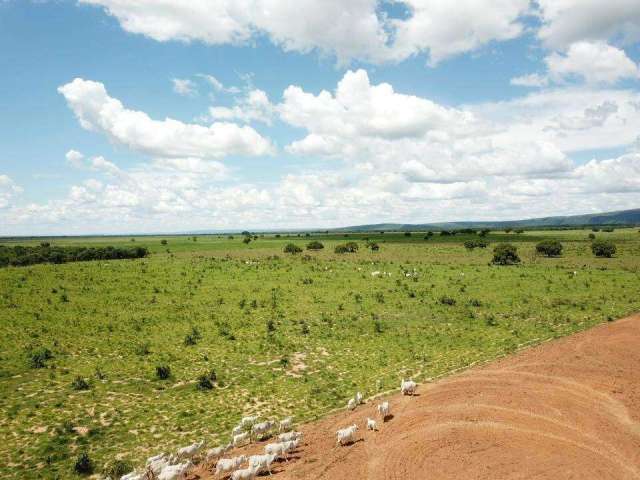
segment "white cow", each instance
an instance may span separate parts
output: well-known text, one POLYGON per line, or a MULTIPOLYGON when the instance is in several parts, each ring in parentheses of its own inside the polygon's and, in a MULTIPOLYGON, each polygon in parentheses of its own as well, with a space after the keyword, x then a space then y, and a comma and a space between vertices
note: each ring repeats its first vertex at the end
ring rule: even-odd
POLYGON ((166 453, 162 453, 148 458, 146 462, 146 465, 150 465, 152 463, 156 461, 164 458, 168 456, 167 455, 166 453))
POLYGON ((233 440, 232 443, 234 447, 235 447, 246 444, 246 443, 250 443, 251 440, 249 432, 246 432, 233 436, 233 440))
POLYGON ((386 418, 390 415, 390 406, 388 401, 385 401, 377 406, 377 410, 379 415, 382 417, 383 421, 384 422, 386 418))
POLYGON ((344 445, 355 442, 355 435, 357 431, 357 426, 354 424, 349 427, 341 429, 336 432, 337 438, 337 446, 344 445))
POLYGON ((296 439, 284 442, 285 451, 288 453, 294 451, 298 447, 299 443, 299 439, 296 439))
POLYGON ((256 477, 260 470, 256 467, 250 467, 243 469, 234 471, 231 475, 231 480, 250 480, 256 477))
POLYGON ((205 457, 205 462, 209 463, 221 457, 225 453, 232 448, 232 444, 226 444, 228 445, 221 446, 207 450, 205 457))
POLYGON ((266 471, 271 475, 271 466, 276 459, 277 459, 277 455, 268 453, 263 455, 254 455, 249 458, 249 467, 257 469, 258 473, 266 471))
POLYGON ((242 424, 235 426, 232 430, 232 435, 237 435, 241 433, 245 430, 245 426, 244 428, 242 424))
POLYGON ((252 433, 257 436, 262 435, 270 431, 274 426, 274 422, 270 421, 265 421, 263 422, 254 424, 252 427, 252 433))
POLYGON ((357 403, 355 399, 354 398, 350 398, 347 404, 347 408, 350 410, 355 410, 357 403))
POLYGON ((283 442, 294 440, 300 438, 304 435, 300 432, 295 431, 293 432, 289 432, 283 433, 278 436, 278 441, 283 442))
POLYGON ((181 448, 177 451, 177 456, 180 458, 191 458, 199 452, 204 446, 204 440, 185 447, 181 448))
POLYGON ((416 391, 417 385, 413 380, 405 380, 403 379, 401 383, 400 389, 402 394, 407 395, 414 395, 415 391, 416 391))
POLYGON ((367 430, 377 431, 378 430, 377 423, 374 419, 368 418, 367 417, 367 421, 366 426, 367 430))
POLYGON ((363 402, 363 396, 361 392, 357 392, 354 398, 357 404, 362 404, 363 402))
POLYGON ((277 458, 282 456, 286 461, 286 452, 287 454, 286 446, 284 442, 279 442, 277 443, 273 443, 265 445, 265 453, 268 455, 273 455, 277 458))
POLYGON ((177 458, 173 455, 169 456, 163 454, 162 456, 150 457, 152 461, 147 463, 147 467, 154 475, 158 475, 165 467, 175 464, 177 462, 177 458))
POLYGON ((223 458, 219 459, 216 465, 216 476, 222 473, 228 473, 237 468, 241 465, 246 462, 247 458, 244 454, 240 456, 231 458, 223 458))
POLYGON ((291 429, 293 425, 293 418, 290 416, 285 418, 279 422, 279 432, 285 432, 291 430, 291 429))
POLYGON ((184 463, 173 465, 169 465, 163 468, 159 475, 158 474, 157 480, 176 480, 185 474, 190 469, 193 467, 193 463, 190 461, 184 463))

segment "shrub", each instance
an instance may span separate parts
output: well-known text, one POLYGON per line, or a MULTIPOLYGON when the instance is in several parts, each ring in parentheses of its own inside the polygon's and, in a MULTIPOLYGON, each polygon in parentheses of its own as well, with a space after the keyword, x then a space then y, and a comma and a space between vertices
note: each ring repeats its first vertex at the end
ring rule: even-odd
POLYGON ((594 240, 596 237, 594 233, 590 233, 589 232, 588 237, 590 240, 594 240))
POLYGON ((210 390, 214 388, 213 382, 212 381, 208 375, 204 374, 199 376, 196 384, 196 388, 199 390, 210 390))
POLYGON ((302 252, 302 249, 298 246, 292 243, 289 243, 284 247, 283 252, 285 253, 296 254, 302 252))
POLYGON ((53 356, 50 350, 44 347, 41 347, 31 351, 28 356, 29 364, 31 368, 37 369, 46 367, 46 361, 54 357, 53 356))
POLYGON ((163 246, 168 244, 167 240, 165 239, 161 240, 161 245, 163 245, 163 246))
POLYGON ((469 250, 473 250, 475 248, 486 248, 488 244, 485 240, 477 239, 471 239, 473 240, 468 240, 464 242, 464 247, 469 250))
POLYGON ((368 246, 371 250, 372 251, 379 251, 380 247, 379 247, 378 243, 374 242, 372 242, 368 244, 368 246))
POLYGON ((77 391, 88 390, 90 387, 89 383, 81 376, 76 376, 74 380, 72 381, 71 385, 72 389, 77 391))
POLYGON ((88 475, 93 473, 93 464, 87 452, 82 452, 77 458, 74 465, 74 471, 79 474, 84 475, 88 475))
POLYGON ((102 473, 109 478, 118 479, 124 475, 132 471, 134 468, 132 464, 126 461, 117 459, 107 462, 103 468, 102 473))
POLYGON ((490 232, 490 229, 483 229, 479 232, 479 236, 484 237, 490 232))
POLYGON ((162 365, 157 365, 155 370, 156 376, 158 379, 163 380, 169 379, 171 375, 171 370, 169 366, 165 364, 160 364, 162 365))
POLYGON ((541 254, 542 254, 548 257, 557 256, 561 255, 563 249, 563 245, 559 241, 555 240, 547 240, 539 242, 536 246, 536 251, 541 254))
POLYGON ((409 231, 405 231, 407 232, 404 232, 404 236, 406 237, 410 237, 412 234, 413 233, 409 231))
POLYGON ((309 243, 308 243, 306 247, 307 250, 320 250, 324 248, 324 246, 321 242, 317 241, 313 241, 309 243))
POLYGON ((507 243, 503 243, 498 245, 494 248, 493 255, 492 263, 499 265, 511 265, 519 263, 521 261, 517 253, 517 249, 514 245, 507 243))
POLYGON ((348 253, 355 253, 357 252, 359 247, 357 243, 355 242, 347 242, 347 243, 335 246, 334 252, 339 254, 348 253))
POLYGON ((249 244, 251 241, 251 237, 247 236, 243 238, 243 243, 245 244, 249 244))
POLYGON ((456 300, 453 298, 445 295, 440 298, 440 303, 444 305, 454 306, 456 304, 456 300))
POLYGON ((593 254, 598 257, 602 257, 611 258, 616 252, 616 246, 611 241, 605 240, 597 240, 592 242, 592 246, 591 246, 593 254))

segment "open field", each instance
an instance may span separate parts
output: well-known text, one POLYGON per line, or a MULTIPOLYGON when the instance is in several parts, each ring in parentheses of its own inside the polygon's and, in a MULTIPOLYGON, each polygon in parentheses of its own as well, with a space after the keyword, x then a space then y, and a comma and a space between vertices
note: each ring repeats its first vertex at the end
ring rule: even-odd
MULTIPOLYGON (((419 387, 417 396, 411 397, 398 394, 371 401, 352 412, 343 411, 302 427, 304 442, 288 463, 282 462, 274 469, 274 478, 281 480, 340 480, 359 479, 378 480, 413 479, 454 480, 465 479, 484 480, 541 479, 631 480, 640 478, 640 387, 637 366, 640 361, 640 316, 636 315, 565 338, 552 341, 491 363, 419 387), (335 449, 335 430, 355 423, 360 427, 356 443, 335 449), (383 400, 390 402, 392 416, 383 424, 376 414, 375 406, 383 400), (366 417, 378 418, 379 431, 374 432, 364 430, 366 417)), ((200 469, 189 478, 207 480, 214 478, 207 470, 200 469)), ((232 453, 260 451, 261 444, 232 453)))
POLYGON ((425 234, 327 235, 259 238, 245 246, 241 236, 151 237, 70 238, 49 240, 56 245, 147 246, 153 254, 145 259, 71 263, 0 269, 0 437, 0 478, 71 478, 73 461, 80 451, 88 451, 98 470, 104 462, 119 457, 138 465, 146 456, 204 438, 209 446, 228 440, 228 432, 243 414, 255 413, 267 418, 294 415, 297 420, 310 420, 344 404, 357 388, 369 395, 396 387, 402 375, 425 379, 515 350, 519 346, 569 334, 640 310, 640 235, 636 229, 618 229, 610 233, 596 232, 598 238, 611 238, 619 248, 614 259, 594 258, 585 230, 488 234, 489 248, 468 251, 461 245, 469 236, 423 238, 425 234), (509 240, 518 246, 523 263, 515 267, 489 266, 493 243, 509 240), (562 239, 565 249, 560 259, 535 256, 535 241, 548 238, 562 239), (290 256, 281 251, 290 240, 302 246, 315 238, 325 243, 325 250, 290 256), (29 352, 45 347, 53 353, 45 368, 30 368, 29 352), (196 379, 214 369, 220 385, 211 390, 197 390, 196 379), (347 240, 361 243, 357 254, 334 255, 332 247, 347 240), (168 364, 172 373, 168 380, 155 379, 155 366, 168 364), (72 383, 78 375, 89 381, 89 390, 73 390, 72 383), (380 243, 378 253, 364 248, 364 237, 380 243), (390 276, 371 277, 372 271, 389 272, 390 276))

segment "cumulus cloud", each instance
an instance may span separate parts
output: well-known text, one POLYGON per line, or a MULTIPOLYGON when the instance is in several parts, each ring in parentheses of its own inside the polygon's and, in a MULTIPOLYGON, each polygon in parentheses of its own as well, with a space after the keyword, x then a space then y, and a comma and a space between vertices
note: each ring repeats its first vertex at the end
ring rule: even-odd
POLYGON ((348 71, 337 86, 335 94, 323 90, 317 95, 305 92, 301 87, 291 86, 284 91, 283 101, 278 107, 282 120, 294 126, 307 130, 307 135, 285 147, 291 154, 337 157, 356 163, 367 161, 379 169, 393 170, 416 182, 450 183, 474 177, 506 174, 532 176, 559 173, 567 170, 570 166, 569 159, 547 137, 544 131, 532 133, 515 125, 500 125, 477 115, 469 109, 446 107, 425 98, 396 93, 390 84, 371 85, 366 71, 348 71))
POLYGON ((109 96, 103 83, 77 78, 71 82, 59 87, 58 91, 62 94, 84 129, 104 134, 115 143, 123 145, 134 151, 149 155, 167 158, 182 157, 217 158, 235 154, 240 155, 265 155, 273 153, 274 148, 270 142, 249 126, 239 126, 233 123, 217 122, 207 126, 186 123, 170 118, 160 121, 151 119, 146 113, 125 108, 119 100, 109 96))
POLYGON ((542 21, 542 25, 538 32, 538 37, 544 41, 549 47, 556 49, 563 49, 575 42, 586 40, 599 40, 603 41, 616 40, 624 44, 629 44, 640 40, 640 3, 636 0, 617 0, 613 2, 607 2, 599 0, 538 0, 539 12, 542 21))
POLYGON ((264 91, 258 89, 254 89, 246 93, 245 97, 236 100, 236 105, 229 107, 214 106, 209 109, 210 117, 215 120, 238 120, 247 123, 256 121, 271 125, 274 114, 274 108, 267 95, 264 91))
POLYGON ((71 149, 65 155, 67 162, 71 165, 76 168, 81 168, 83 165, 84 156, 81 152, 71 149))
POLYGON ((453 3, 446 0, 405 0, 401 2, 409 12, 406 18, 393 18, 385 13, 385 3, 381 0, 327 0, 320 2, 316 0, 237 0, 173 2, 165 0, 81 0, 79 2, 103 7, 108 14, 116 18, 125 31, 144 35, 159 41, 200 41, 211 45, 228 44, 248 44, 259 35, 264 35, 285 51, 308 52, 314 50, 326 55, 334 55, 341 64, 355 59, 377 63, 403 60, 418 53, 427 52, 432 64, 454 55, 475 50, 491 42, 511 39, 521 35, 524 29, 521 18, 529 10, 529 0, 494 0, 490 9, 483 0, 461 0, 453 3))

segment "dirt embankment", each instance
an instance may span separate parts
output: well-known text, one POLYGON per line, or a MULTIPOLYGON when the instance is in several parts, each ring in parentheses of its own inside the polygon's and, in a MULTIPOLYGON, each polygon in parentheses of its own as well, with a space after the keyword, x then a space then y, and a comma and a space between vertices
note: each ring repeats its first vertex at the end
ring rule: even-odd
MULTIPOLYGON (((288 463, 280 462, 274 471, 274 480, 407 479, 451 480, 472 479, 595 479, 640 479, 640 316, 633 316, 566 338, 544 344, 490 364, 429 384, 420 385, 416 397, 389 396, 393 418, 381 425, 378 433, 364 430, 367 415, 374 418, 376 401, 360 407, 353 412, 341 412, 301 428, 305 435, 303 445, 288 463), (359 440, 351 446, 335 447, 335 430, 354 423, 359 427, 359 440)), ((201 470, 192 478, 214 478, 201 470)), ((262 445, 254 445, 246 451, 252 453, 262 449, 262 445)))

